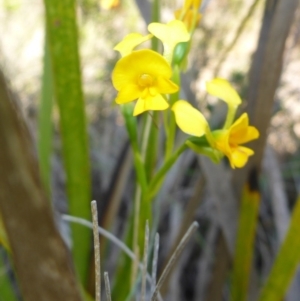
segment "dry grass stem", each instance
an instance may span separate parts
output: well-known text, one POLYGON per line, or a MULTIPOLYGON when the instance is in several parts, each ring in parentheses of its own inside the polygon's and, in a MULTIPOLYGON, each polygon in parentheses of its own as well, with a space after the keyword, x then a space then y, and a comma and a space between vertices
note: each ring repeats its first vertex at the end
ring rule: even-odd
POLYGON ((152 275, 151 292, 151 296, 154 293, 156 284, 157 270, 158 255, 159 247, 159 235, 157 232, 155 236, 154 249, 152 265, 152 275))
MULTIPOLYGON (((134 253, 130 250, 130 248, 115 236, 106 230, 99 226, 98 227, 98 232, 105 237, 115 244, 117 246, 125 253, 134 261, 137 262, 138 265, 141 270, 143 269, 143 264, 139 262, 137 258, 134 253)), ((61 216, 64 221, 66 221, 76 223, 89 228, 93 230, 93 225, 91 222, 79 217, 76 217, 65 214, 61 216)), ((147 272, 147 280, 150 284, 152 280, 150 275, 147 272)), ((159 300, 163 300, 160 294, 158 296, 159 300)))
POLYGON ((95 261, 95 299, 96 301, 100 301, 101 299, 101 276, 100 255, 100 243, 98 229, 98 219, 97 204, 95 200, 94 199, 91 203, 92 214, 93 226, 94 247, 95 261))
POLYGON ((142 275, 141 290, 141 301, 145 301, 146 291, 146 286, 147 270, 148 254, 149 236, 149 224, 148 220, 146 221, 145 232, 144 250, 143 263, 142 275))
POLYGON ((110 284, 108 274, 108 272, 104 272, 104 280, 105 284, 106 298, 107 301, 111 301, 111 295, 110 284))
POLYGON ((176 262, 183 249, 192 235, 196 230, 199 226, 197 222, 193 222, 180 242, 169 261, 160 278, 158 282, 154 292, 152 296, 151 301, 156 301, 160 289, 165 280, 165 279, 172 268, 173 266, 176 262))

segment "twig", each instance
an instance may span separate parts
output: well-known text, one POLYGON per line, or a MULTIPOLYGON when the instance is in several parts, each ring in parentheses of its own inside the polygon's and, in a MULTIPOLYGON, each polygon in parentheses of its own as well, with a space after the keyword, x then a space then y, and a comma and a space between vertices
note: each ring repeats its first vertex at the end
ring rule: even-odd
POLYGON ((154 293, 156 284, 157 270, 158 255, 159 247, 159 235, 157 232, 155 236, 154 249, 153 255, 152 268, 152 275, 151 292, 151 296, 154 293))
POLYGON ((95 296, 95 300, 97 301, 101 301, 101 277, 100 256, 100 245, 98 229, 98 219, 97 204, 95 200, 94 199, 91 203, 92 214, 93 226, 94 246, 95 266, 95 291, 96 289, 95 296))
POLYGON ((154 292, 152 296, 151 301, 155 301, 157 300, 157 296, 162 285, 163 284, 166 277, 174 264, 181 253, 186 244, 189 239, 199 226, 197 222, 193 222, 184 236, 177 247, 169 261, 160 278, 158 282, 154 292))
POLYGON ((145 301, 146 289, 146 283, 147 271, 148 253, 149 235, 149 225, 148 220, 146 221, 145 234, 144 248, 143 265, 142 275, 141 292, 141 301, 145 301))
POLYGON ((110 284, 108 274, 108 272, 104 272, 105 289, 106 293, 106 299, 107 301, 111 301, 111 295, 110 284))

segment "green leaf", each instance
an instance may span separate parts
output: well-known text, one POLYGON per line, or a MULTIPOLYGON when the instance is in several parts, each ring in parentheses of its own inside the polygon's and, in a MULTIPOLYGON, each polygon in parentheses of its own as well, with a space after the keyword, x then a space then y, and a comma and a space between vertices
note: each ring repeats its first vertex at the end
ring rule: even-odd
POLYGON ((50 196, 50 179, 51 165, 52 131, 52 127, 51 116, 53 104, 53 90, 52 75, 49 48, 46 36, 45 41, 43 67, 42 86, 41 91, 41 100, 39 109, 38 124, 38 151, 39 161, 41 176, 43 180, 44 186, 50 196))
POLYGON ((259 301, 279 301, 283 299, 289 287, 297 268, 299 264, 300 256, 300 241, 299 237, 300 229, 300 197, 299 195, 293 211, 289 227, 287 232, 286 237, 280 248, 277 256, 269 276, 263 288, 259 297, 259 301))
MULTIPOLYGON (((46 15, 48 40, 51 60, 52 65, 53 83, 55 94, 55 98, 58 104, 60 119, 60 126, 62 142, 63 157, 67 180, 67 190, 69 202, 69 211, 71 215, 80 217, 90 220, 90 214, 91 186, 86 121, 82 88, 79 56, 78 49, 78 36, 77 32, 75 0, 44 0, 46 15)), ((73 249, 73 255, 76 267, 82 282, 84 283, 87 275, 90 250, 91 231, 76 224, 72 225, 73 249)))
POLYGON ((231 281, 231 301, 246 301, 247 297, 248 287, 252 261, 253 257, 254 244, 259 206, 260 194, 256 191, 252 191, 246 186, 243 192, 240 212, 236 245, 235 252, 233 267, 233 271, 231 281))

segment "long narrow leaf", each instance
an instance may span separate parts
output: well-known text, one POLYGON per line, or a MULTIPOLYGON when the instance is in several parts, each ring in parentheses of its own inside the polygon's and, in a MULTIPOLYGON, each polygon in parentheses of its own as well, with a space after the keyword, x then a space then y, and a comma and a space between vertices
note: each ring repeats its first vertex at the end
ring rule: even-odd
POLYGON ((254 241, 256 229, 258 212, 259 208, 259 201, 260 197, 258 191, 254 190, 251 190, 246 186, 243 193, 240 214, 235 253, 233 270, 231 286, 231 301, 246 301, 247 297, 248 287, 254 248, 254 241))
POLYGON ((289 227, 284 241, 280 248, 279 252, 269 276, 260 294, 259 301, 278 301, 282 300, 286 293, 292 280, 298 266, 300 258, 300 241, 299 237, 300 229, 300 196, 299 196, 295 205, 289 227))
POLYGON ((52 75, 50 58, 49 49, 47 41, 47 38, 45 38, 44 54, 43 67, 42 86, 41 91, 41 100, 39 108, 38 129, 38 152, 41 175, 45 187, 48 193, 50 193, 50 169, 51 157, 52 135, 52 127, 51 116, 53 104, 53 92, 52 75))
MULTIPOLYGON (((52 65, 55 98, 58 104, 60 116, 60 126, 62 141, 63 156, 67 179, 67 188, 69 203, 69 210, 71 215, 79 216, 90 220, 90 199, 91 195, 90 178, 90 172, 84 103, 81 82, 81 77, 78 47, 78 39, 76 21, 75 0, 44 0, 46 11, 46 15, 50 54, 52 65)), ((75 263, 81 279, 84 282, 87 272, 87 264, 89 255, 91 234, 89 230, 83 228, 77 225, 72 225, 73 243, 73 254, 75 263)))

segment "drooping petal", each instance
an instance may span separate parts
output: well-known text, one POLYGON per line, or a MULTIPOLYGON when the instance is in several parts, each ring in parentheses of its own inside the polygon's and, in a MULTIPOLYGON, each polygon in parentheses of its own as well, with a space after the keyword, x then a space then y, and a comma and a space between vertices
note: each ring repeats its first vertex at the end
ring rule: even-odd
POLYGON ((208 124, 204 116, 196 109, 186 101, 182 100, 178 100, 172 107, 172 109, 175 115, 175 119, 177 124, 182 131, 188 134, 199 137, 205 134, 208 124))
POLYGON ((236 107, 242 102, 240 97, 238 94, 227 80, 220 78, 216 78, 206 83, 206 89, 208 93, 221 99, 227 103, 228 105, 236 107))
POLYGON ((232 150, 231 156, 229 158, 232 169, 233 168, 235 167, 240 168, 245 166, 248 160, 248 157, 254 154, 254 151, 246 147, 240 146, 238 146, 232 150))
POLYGON ((139 98, 141 94, 141 92, 138 86, 134 84, 130 84, 129 82, 129 84, 125 86, 121 89, 120 90, 115 101, 116 101, 117 104, 122 104, 135 100, 139 98))
POLYGON ((149 35, 144 36, 138 33, 133 33, 129 34, 119 43, 114 47, 114 50, 119 51, 122 57, 131 53, 135 47, 136 47, 142 43, 152 38, 154 36, 151 34, 147 34, 149 35))
POLYGON ((113 71, 112 76, 112 81, 114 86, 118 91, 122 88, 129 83, 136 84, 139 76, 146 74, 156 77, 170 78, 172 74, 172 70, 167 61, 159 54, 151 50, 146 49, 144 50, 140 50, 134 51, 128 55, 120 59, 117 63, 113 71))
POLYGON ((164 110, 168 108, 169 106, 168 102, 159 94, 155 95, 157 96, 152 97, 150 96, 146 98, 139 98, 134 109, 134 111, 133 115, 136 116, 146 111, 151 110, 164 110))
POLYGON ((190 34, 189 34, 185 25, 182 21, 177 20, 173 20, 166 24, 159 23, 155 23, 155 22, 148 25, 148 29, 152 34, 163 42, 165 55, 170 55, 173 51, 176 45, 181 42, 185 42, 189 41, 190 37, 190 34))
POLYGON ((166 78, 164 78, 160 76, 160 77, 157 78, 156 86, 158 91, 163 94, 171 94, 177 92, 179 89, 179 87, 174 83, 170 80, 166 78))

